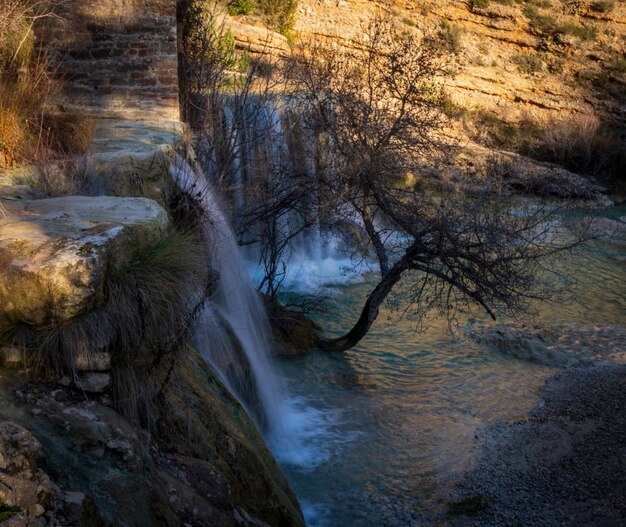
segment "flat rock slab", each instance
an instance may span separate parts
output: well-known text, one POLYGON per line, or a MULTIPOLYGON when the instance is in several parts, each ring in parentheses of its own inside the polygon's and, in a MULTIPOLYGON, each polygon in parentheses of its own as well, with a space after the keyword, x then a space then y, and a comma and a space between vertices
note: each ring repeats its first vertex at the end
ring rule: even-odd
POLYGON ((169 221, 165 210, 155 201, 142 198, 88 197, 73 196, 21 202, 19 207, 0 219, 0 327, 20 323, 38 326, 54 321, 63 322, 88 310, 102 301, 104 277, 108 258, 114 250, 118 257, 135 244, 137 239, 143 240, 158 237, 169 221))

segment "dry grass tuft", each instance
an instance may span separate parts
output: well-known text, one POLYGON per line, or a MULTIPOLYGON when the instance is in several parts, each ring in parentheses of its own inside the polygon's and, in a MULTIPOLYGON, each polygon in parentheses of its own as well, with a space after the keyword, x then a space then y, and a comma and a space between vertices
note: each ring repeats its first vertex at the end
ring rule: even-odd
POLYGON ((150 427, 153 421, 153 400, 158 389, 159 376, 155 373, 164 357, 175 354, 185 340, 188 328, 195 313, 195 306, 203 300, 203 288, 208 270, 206 250, 199 237, 195 233, 172 230, 158 240, 130 243, 135 249, 131 255, 113 254, 105 281, 106 303, 98 309, 64 324, 50 323, 47 327, 36 328, 25 325, 18 325, 6 330, 1 340, 28 351, 28 366, 41 373, 76 376, 75 356, 105 351, 111 354, 114 405, 124 416, 145 427, 150 427))

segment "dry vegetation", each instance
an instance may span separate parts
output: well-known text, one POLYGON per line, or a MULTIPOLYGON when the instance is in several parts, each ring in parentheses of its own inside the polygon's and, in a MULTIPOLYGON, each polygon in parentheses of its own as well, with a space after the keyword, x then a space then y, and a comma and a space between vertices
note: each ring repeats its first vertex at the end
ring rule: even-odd
POLYGON ((88 152, 93 134, 93 124, 90 120, 74 116, 58 115, 50 111, 50 103, 63 87, 49 75, 53 67, 41 50, 37 48, 34 33, 34 26, 54 16, 53 4, 39 0, 4 0, 0 6, 0 168, 9 168, 20 164, 33 163, 42 165, 52 160, 88 152))
POLYGON ((626 170, 626 149, 619 135, 594 115, 586 114, 575 115, 565 119, 546 119, 542 120, 528 116, 515 123, 505 121, 494 114, 486 111, 461 112, 454 105, 447 112, 454 117, 459 117, 465 120, 471 137, 478 142, 492 148, 510 150, 540 161, 557 164, 575 173, 596 178, 618 186, 626 170))

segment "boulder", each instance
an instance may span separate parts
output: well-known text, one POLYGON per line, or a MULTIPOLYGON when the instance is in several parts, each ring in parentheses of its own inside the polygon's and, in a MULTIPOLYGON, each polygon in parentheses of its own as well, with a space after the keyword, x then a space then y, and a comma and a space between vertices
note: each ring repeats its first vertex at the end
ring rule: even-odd
POLYGON ((621 219, 615 219, 604 217, 584 217, 580 223, 580 228, 584 234, 592 238, 600 240, 613 240, 626 238, 626 222, 621 219))
POLYGON ((144 239, 159 236, 169 221, 164 209, 154 201, 143 198, 86 197, 73 196, 23 202, 4 217, 0 216, 0 327, 18 323, 40 326, 53 320, 57 323, 66 321, 97 306, 103 299, 103 285, 108 258, 114 253, 117 259, 139 238, 144 239))
POLYGON ((263 27, 255 26, 241 23, 228 16, 225 23, 232 32, 237 48, 245 50, 251 53, 265 55, 274 54, 280 56, 286 56, 289 51, 289 42, 287 38, 280 34, 263 27))
POLYGON ((267 526, 304 527, 304 522, 299 505, 286 479, 249 416, 222 384, 203 358, 192 348, 184 347, 164 361, 151 374, 150 381, 161 387, 153 402, 155 424, 150 432, 138 428, 100 398, 77 397, 71 388, 35 382, 24 384, 17 375, 3 375, 0 379, 0 401, 3 410, 13 412, 27 404, 31 411, 22 415, 20 424, 33 430, 40 442, 24 428, 9 424, 5 434, 0 416, 0 501, 20 511, 11 527, 31 526, 41 508, 55 519, 47 525, 85 525, 117 527, 152 525, 192 525, 196 527, 215 527, 267 526), (11 484, 20 483, 20 496, 3 491, 4 466, 10 470, 11 484), (41 498, 32 493, 38 482, 44 482, 49 491, 41 498), (36 464, 37 458, 45 463, 45 475, 36 464), (95 518, 91 523, 83 521, 85 515, 95 518))

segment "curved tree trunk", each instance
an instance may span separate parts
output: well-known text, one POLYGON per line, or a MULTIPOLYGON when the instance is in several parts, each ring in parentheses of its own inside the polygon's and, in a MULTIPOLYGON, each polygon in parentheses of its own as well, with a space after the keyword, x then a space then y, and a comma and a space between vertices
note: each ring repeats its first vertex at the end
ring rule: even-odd
POLYGON ((386 275, 389 271, 389 261, 387 255, 386 250, 379 234, 376 230, 370 217, 365 214, 363 214, 364 225, 367 233, 374 247, 379 263, 381 274, 386 275))
POLYGON ((332 339, 327 337, 320 333, 315 333, 315 343, 317 347, 325 351, 342 352, 354 347, 368 332, 371 327, 378 316, 380 307, 387 296, 400 279, 404 271, 408 268, 405 256, 392 267, 390 271, 386 273, 368 297, 358 320, 351 330, 343 336, 332 339))

